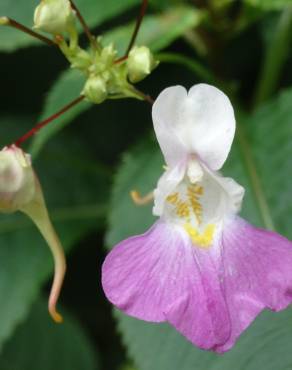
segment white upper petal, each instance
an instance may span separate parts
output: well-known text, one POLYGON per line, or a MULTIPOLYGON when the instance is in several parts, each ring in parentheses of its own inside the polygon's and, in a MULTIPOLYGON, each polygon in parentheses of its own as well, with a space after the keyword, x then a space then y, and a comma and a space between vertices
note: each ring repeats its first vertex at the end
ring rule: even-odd
POLYGON ((152 113, 155 132, 166 161, 168 165, 172 166, 192 156, 196 156, 212 170, 217 170, 221 168, 227 157, 234 137, 235 129, 235 120, 233 108, 227 96, 218 89, 212 86, 204 84, 193 85, 188 94, 183 86, 178 86, 170 87, 162 91, 154 103, 152 113))

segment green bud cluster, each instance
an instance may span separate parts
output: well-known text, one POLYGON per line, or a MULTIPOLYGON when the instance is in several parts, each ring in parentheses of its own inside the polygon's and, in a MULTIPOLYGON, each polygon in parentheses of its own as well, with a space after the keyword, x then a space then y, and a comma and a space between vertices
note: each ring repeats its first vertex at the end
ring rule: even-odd
POLYGON ((141 95, 137 92, 132 84, 142 80, 158 65, 150 51, 146 46, 134 47, 126 58, 118 59, 116 50, 113 44, 103 46, 101 37, 94 38, 87 50, 81 48, 78 43, 78 34, 75 22, 75 13, 72 8, 69 0, 42 0, 40 4, 35 11, 35 27, 46 32, 53 34, 62 52, 70 63, 71 67, 82 72, 86 79, 82 92, 88 101, 98 104, 109 98, 114 99, 128 97, 132 97, 141 99, 141 95))

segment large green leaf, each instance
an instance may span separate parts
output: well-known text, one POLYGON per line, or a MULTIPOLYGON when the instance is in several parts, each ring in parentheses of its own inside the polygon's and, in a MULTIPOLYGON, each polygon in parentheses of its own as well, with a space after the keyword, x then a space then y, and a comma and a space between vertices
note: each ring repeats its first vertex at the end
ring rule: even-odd
POLYGON ((291 219, 292 211, 291 195, 292 187, 292 106, 292 90, 288 89, 277 98, 266 104, 252 115, 248 121, 250 142, 257 165, 259 176, 262 180, 264 191, 272 212, 272 217, 276 225, 276 229, 292 240, 292 223, 291 219))
POLYGON ((276 370, 286 370, 291 368, 292 364, 292 357, 291 353, 292 345, 292 309, 287 309, 286 311, 276 314, 269 312, 264 312, 241 337, 237 345, 230 352, 223 355, 217 355, 213 353, 203 351, 196 348, 171 327, 166 324, 162 324, 146 323, 126 316, 117 312, 115 314, 119 322, 119 328, 123 336, 125 344, 128 346, 130 356, 134 359, 139 370, 170 370, 174 369, 187 370, 276 370))
MULTIPOLYGON (((108 0, 106 2, 99 0, 76 0, 75 2, 90 27, 94 27, 111 18, 127 10, 132 6, 136 4, 139 4, 140 0, 122 0, 124 1, 108 0)), ((18 0, 15 2, 12 0, 1 0, 0 5, 0 16, 8 16, 29 27, 33 27, 33 18, 34 10, 40 1, 38 0, 18 0)), ((13 51, 18 48, 28 46, 34 44, 40 44, 39 41, 17 30, 6 27, 0 27, 0 50, 7 51, 13 51)))
MULTIPOLYGON (((66 136, 66 147, 60 142, 56 142, 54 146, 45 151, 40 159, 34 163, 35 168, 40 179, 51 215, 58 233, 67 252, 72 248, 83 235, 102 224, 97 222, 104 214, 104 205, 106 194, 107 180, 104 174, 99 171, 98 167, 92 165, 93 161, 86 148, 81 142, 66 136)), ((34 225, 24 215, 1 215, 0 222, 0 293, 2 297, 0 304, 1 325, 0 330, 0 351, 4 342, 12 333, 16 325, 25 318, 32 303, 35 299, 42 285, 46 281, 53 269, 53 262, 48 247, 34 225)), ((24 125, 25 119, 18 121, 2 117, 1 136, 1 141, 7 142, 5 138, 9 130, 16 131, 17 127, 24 125)))
MULTIPOLYGON (((131 356, 140 370, 169 370, 176 369, 187 370, 191 369, 206 370, 265 370, 269 369, 286 370, 292 366, 292 311, 289 309, 281 313, 264 312, 242 336, 234 348, 228 353, 221 356, 198 350, 167 324, 149 324, 126 316, 120 312, 116 312, 122 336, 131 356)), ((279 231, 291 238, 291 199, 292 147, 291 143, 292 131, 292 90, 290 89, 249 117, 241 117, 241 123, 248 127, 247 146, 236 143, 224 169, 224 175, 232 177, 246 188, 247 192, 245 197, 242 215, 251 222, 261 225, 254 194, 251 188, 252 181, 244 160, 247 151, 254 164, 262 186, 262 195, 266 198, 279 231)), ((153 223, 154 219, 151 215, 151 207, 140 208, 133 205, 129 197, 129 191, 136 188, 146 193, 154 187, 158 176, 162 171, 162 159, 156 144, 151 141, 136 148, 125 156, 116 178, 113 192, 107 243, 110 248, 125 237, 143 232, 153 223)))
POLYGON ((40 300, 33 305, 29 317, 23 324, 18 327, 13 336, 7 343, 4 348, 3 352, 0 356, 1 369, 6 370, 70 370, 74 369, 83 370, 97 370, 98 366, 94 349, 81 326, 66 312, 64 324, 60 325, 53 323, 46 313, 46 305, 44 300, 40 300))
MULTIPOLYGON (((136 45, 146 45, 150 47, 152 51, 158 51, 168 46, 172 42, 184 34, 187 30, 196 26, 199 24, 202 18, 202 13, 193 7, 181 6, 178 7, 174 7, 159 15, 147 16, 143 19, 143 22, 137 38, 136 45)), ((105 43, 114 42, 119 52, 122 53, 126 50, 127 46, 134 28, 134 24, 132 22, 131 24, 117 28, 107 33, 104 38, 105 43)))

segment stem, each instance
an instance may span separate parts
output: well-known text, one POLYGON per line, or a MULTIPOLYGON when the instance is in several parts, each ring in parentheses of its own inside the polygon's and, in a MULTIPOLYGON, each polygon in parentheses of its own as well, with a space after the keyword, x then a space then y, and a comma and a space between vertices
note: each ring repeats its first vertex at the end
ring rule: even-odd
POLYGON ((251 151, 249 144, 246 138, 246 134, 243 125, 237 124, 237 131, 239 142, 240 147, 242 152, 246 167, 248 173, 250 178, 251 184, 258 206, 263 223, 267 229, 275 230, 274 224, 272 219, 270 210, 266 199, 260 179, 258 173, 251 151))
POLYGON ((206 68, 198 62, 190 58, 180 54, 172 53, 160 53, 154 56, 161 62, 176 64, 180 64, 185 67, 186 67, 193 72, 198 76, 204 80, 212 84, 219 85, 217 84, 221 85, 223 83, 220 83, 212 73, 206 68))
POLYGON ((20 210, 29 216, 35 224, 47 242, 53 256, 55 269, 53 283, 52 285, 48 303, 48 309, 51 316, 55 322, 60 323, 64 320, 62 317, 57 311, 56 307, 63 283, 66 270, 66 264, 65 257, 61 243, 53 227, 49 217, 43 196, 39 182, 36 179, 36 189, 35 198, 21 209, 20 210))
POLYGON ((256 89, 254 100, 254 107, 258 106, 262 102, 269 98, 274 91, 277 85, 281 72, 289 51, 289 46, 292 34, 292 6, 288 6, 281 14, 272 38, 268 45, 265 57, 260 74, 258 85, 256 89))
MULTIPOLYGON (((53 210, 50 214, 51 214, 51 220, 54 222, 60 222, 76 221, 85 220, 100 219, 104 220, 106 217, 108 206, 107 204, 85 204, 83 205, 76 205, 69 207, 65 207, 53 210)), ((26 219, 14 220, 8 219, 1 221, 0 230, 0 235, 18 230, 25 229, 31 227, 31 223, 26 219)))
POLYGON ((145 15, 148 4, 148 0, 142 0, 142 2, 139 14, 137 18, 135 28, 133 32, 132 36, 125 54, 124 56, 116 60, 115 63, 118 63, 125 60, 128 56, 135 42, 140 28, 142 23, 142 21, 145 15))
POLYGON ((24 135, 15 142, 14 145, 19 147, 20 145, 32 136, 36 134, 38 131, 63 114, 71 108, 76 105, 84 99, 84 95, 82 95, 64 107, 59 111, 43 121, 39 123, 24 135))
POLYGON ((96 39, 95 38, 92 34, 86 22, 81 13, 73 1, 74 0, 70 0, 70 3, 72 8, 76 13, 77 17, 79 20, 83 28, 85 33, 93 48, 96 49, 97 47, 96 39))
POLYGON ((56 46, 56 43, 52 40, 48 38, 33 31, 25 26, 10 18, 6 17, 0 17, 0 25, 4 25, 12 27, 21 31, 47 44, 51 46, 56 46))
POLYGON ((132 91, 139 96, 145 101, 146 101, 152 105, 154 104, 154 102, 153 98, 149 95, 146 94, 134 87, 132 87, 132 91))

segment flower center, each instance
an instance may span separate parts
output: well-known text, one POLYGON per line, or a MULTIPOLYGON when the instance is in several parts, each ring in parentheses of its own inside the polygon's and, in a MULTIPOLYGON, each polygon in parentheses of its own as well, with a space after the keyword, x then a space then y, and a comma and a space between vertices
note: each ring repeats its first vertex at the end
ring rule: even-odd
POLYGON ((176 217, 182 225, 194 244, 201 247, 207 247, 212 244, 216 228, 214 223, 202 225, 203 213, 203 208, 200 199, 204 193, 204 189, 202 185, 183 182, 178 188, 177 191, 169 195, 166 200, 170 207, 168 214, 176 217))

